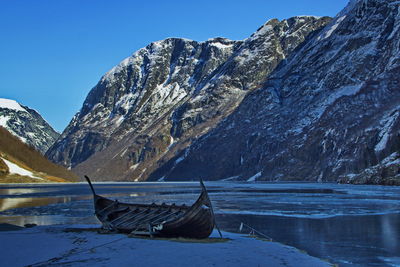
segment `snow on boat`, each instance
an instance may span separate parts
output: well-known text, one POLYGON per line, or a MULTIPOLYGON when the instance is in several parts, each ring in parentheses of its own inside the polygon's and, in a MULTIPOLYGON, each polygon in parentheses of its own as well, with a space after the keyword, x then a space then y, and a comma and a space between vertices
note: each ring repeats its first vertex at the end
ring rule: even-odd
POLYGON ((102 224, 102 228, 107 231, 129 233, 135 235, 166 237, 206 238, 210 235, 216 225, 212 205, 205 187, 201 180, 200 183, 202 190, 200 195, 196 202, 191 206, 173 204, 169 205, 164 203, 160 205, 154 204, 147 205, 145 204, 137 204, 123 203, 97 195, 89 178, 85 176, 94 196, 94 201, 95 215, 102 224))

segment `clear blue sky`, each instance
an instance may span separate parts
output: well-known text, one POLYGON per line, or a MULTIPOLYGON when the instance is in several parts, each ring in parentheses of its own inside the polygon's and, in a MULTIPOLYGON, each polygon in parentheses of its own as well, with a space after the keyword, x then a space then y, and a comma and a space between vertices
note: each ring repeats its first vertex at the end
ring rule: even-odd
POLYGON ((334 16, 347 4, 348 0, 205 0, 198 1, 180 0, 127 1, 109 0, 0 0, 0 97, 13 99, 38 111, 56 130, 61 131, 65 128, 75 113, 80 109, 87 94, 96 84, 103 74, 135 51, 151 42, 170 37, 183 37, 200 41, 219 36, 237 40, 246 38, 269 19, 274 18, 283 19, 298 15, 334 16))

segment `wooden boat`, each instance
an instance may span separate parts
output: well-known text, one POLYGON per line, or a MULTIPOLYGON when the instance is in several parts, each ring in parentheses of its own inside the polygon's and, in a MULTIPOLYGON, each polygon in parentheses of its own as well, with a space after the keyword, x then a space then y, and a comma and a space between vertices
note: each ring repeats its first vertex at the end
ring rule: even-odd
POLYGON ((134 235, 138 235, 168 237, 207 238, 211 233, 216 225, 212 205, 205 187, 201 180, 200 183, 202 190, 200 195, 196 202, 191 206, 181 205, 168 205, 164 203, 160 205, 154 204, 147 205, 145 204, 135 204, 123 203, 97 195, 89 178, 85 176, 94 196, 94 201, 95 215, 102 224, 102 228, 107 231, 129 233, 134 235))

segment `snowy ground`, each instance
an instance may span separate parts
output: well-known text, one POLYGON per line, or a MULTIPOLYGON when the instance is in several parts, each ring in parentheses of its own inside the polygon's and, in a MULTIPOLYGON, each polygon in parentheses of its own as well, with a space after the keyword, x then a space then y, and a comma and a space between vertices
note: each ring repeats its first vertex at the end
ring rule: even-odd
POLYGON ((95 230, 94 225, 75 225, 59 226, 40 226, 14 231, 0 231, 0 257, 2 266, 47 266, 51 265, 74 266, 195 266, 294 266, 298 267, 331 266, 331 264, 303 253, 297 249, 274 242, 265 241, 238 234, 223 232, 225 240, 219 240, 215 231, 207 241, 154 239, 131 238, 126 235, 118 234, 98 234, 95 230), (69 227, 72 231, 66 231, 69 227))

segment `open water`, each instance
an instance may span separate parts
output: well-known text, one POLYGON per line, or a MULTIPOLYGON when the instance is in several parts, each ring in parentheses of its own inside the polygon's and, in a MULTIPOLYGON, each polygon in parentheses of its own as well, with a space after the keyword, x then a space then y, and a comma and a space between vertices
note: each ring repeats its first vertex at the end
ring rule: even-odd
MULTIPOLYGON (((254 183, 206 182, 216 215, 218 226, 225 231, 238 232, 242 222, 276 241, 301 249, 314 256, 326 259, 341 266, 400 266, 400 187, 396 187, 302 183, 254 183)), ((0 223, 9 223, 23 226, 28 223, 43 225, 80 223, 87 224, 98 223, 93 215, 94 211, 91 192, 87 184, 80 183, 76 184, 64 184, 0 185, 0 223)), ((173 203, 190 205, 196 200, 200 190, 199 184, 192 182, 182 183, 99 183, 93 184, 98 194, 121 201, 136 203, 173 203)), ((248 233, 252 230, 245 226, 241 232, 248 233)))

